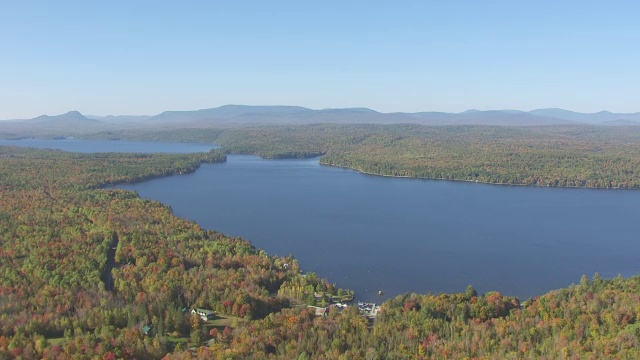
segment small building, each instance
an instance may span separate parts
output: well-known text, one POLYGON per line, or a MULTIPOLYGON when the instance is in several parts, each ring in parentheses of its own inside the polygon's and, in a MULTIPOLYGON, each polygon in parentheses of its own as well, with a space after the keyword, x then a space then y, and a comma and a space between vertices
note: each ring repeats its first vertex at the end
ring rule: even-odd
POLYGON ((152 325, 145 325, 142 330, 145 335, 150 336, 152 335, 153 327, 152 325))
POLYGON ((211 310, 199 308, 196 308, 191 311, 192 314, 196 314, 199 315, 202 320, 205 321, 213 320, 215 317, 215 312, 211 310))

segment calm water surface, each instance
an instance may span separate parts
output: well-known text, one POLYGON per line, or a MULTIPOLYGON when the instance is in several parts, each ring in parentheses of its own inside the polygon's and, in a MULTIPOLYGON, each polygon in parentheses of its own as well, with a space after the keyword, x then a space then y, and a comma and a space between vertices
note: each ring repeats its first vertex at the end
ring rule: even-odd
POLYGON ((187 143, 146 142, 114 140, 78 140, 74 139, 54 140, 31 139, 11 140, 6 140, 0 139, 0 145, 12 146, 29 147, 44 149, 54 149, 72 152, 90 153, 109 152, 150 153, 188 153, 207 152, 211 149, 217 147, 209 144, 187 143))
POLYGON ((314 271, 343 287, 355 289, 359 299, 378 300, 377 291, 384 290, 384 298, 407 292, 462 292, 469 283, 482 292, 494 290, 524 298, 579 282, 582 273, 591 276, 597 272, 606 277, 635 275, 640 272, 638 231, 640 227, 640 191, 564 189, 498 186, 457 182, 388 178, 365 175, 349 170, 320 166, 317 160, 264 160, 249 156, 229 156, 227 164, 206 164, 193 174, 168 177, 119 187, 138 191, 142 197, 158 200, 171 206, 177 215, 197 221, 205 227, 249 239, 258 247, 275 254, 296 256, 305 271, 314 271))

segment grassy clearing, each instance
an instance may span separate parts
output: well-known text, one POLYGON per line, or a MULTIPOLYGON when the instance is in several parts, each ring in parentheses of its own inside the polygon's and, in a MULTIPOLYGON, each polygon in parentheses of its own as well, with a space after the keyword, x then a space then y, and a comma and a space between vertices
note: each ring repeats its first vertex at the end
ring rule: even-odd
POLYGON ((212 328, 217 328, 222 331, 225 327, 229 327, 233 328, 245 321, 241 318, 229 315, 216 314, 216 319, 209 321, 204 322, 203 326, 207 333, 207 335, 212 328))

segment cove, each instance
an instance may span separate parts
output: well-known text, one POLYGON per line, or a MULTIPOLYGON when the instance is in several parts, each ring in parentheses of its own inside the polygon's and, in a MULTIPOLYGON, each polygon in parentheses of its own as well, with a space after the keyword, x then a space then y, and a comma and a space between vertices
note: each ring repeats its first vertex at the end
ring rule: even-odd
POLYGON ((371 176, 350 170, 319 165, 318 159, 294 160, 266 160, 251 156, 230 155, 226 164, 203 164, 195 173, 156 179, 117 187, 136 191, 143 197, 160 201, 172 207, 176 215, 196 221, 206 228, 249 239, 259 248, 274 254, 296 256, 305 271, 313 271, 342 287, 354 289, 359 300, 379 301, 405 292, 427 293, 462 292, 470 283, 481 293, 494 290, 524 299, 578 282, 584 273, 591 277, 598 271, 603 277, 630 276, 640 272, 638 231, 640 224, 640 191, 515 187, 457 182, 371 176))

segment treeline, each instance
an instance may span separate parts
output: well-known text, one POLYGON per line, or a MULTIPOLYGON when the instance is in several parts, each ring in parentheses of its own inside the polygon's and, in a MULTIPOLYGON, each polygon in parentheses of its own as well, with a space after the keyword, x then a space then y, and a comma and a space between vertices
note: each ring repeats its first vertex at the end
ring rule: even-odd
POLYGON ((0 161, 2 161, 3 178, 0 182, 0 186, 7 188, 28 190, 53 188, 81 190, 90 189, 102 186, 139 181, 155 177, 194 172, 203 163, 216 163, 226 161, 226 155, 221 149, 214 149, 206 153, 182 154, 137 154, 103 153, 92 154, 72 153, 54 150, 44 150, 16 147, 0 147, 0 161))
POLYGON ((223 134, 218 140, 229 152, 248 153, 273 157, 299 152, 311 155, 323 154, 321 164, 345 167, 372 174, 517 185, 567 187, 610 188, 638 188, 640 184, 640 131, 634 128, 626 130, 614 128, 569 127, 514 128, 461 126, 455 127, 428 127, 416 125, 384 126, 365 125, 359 126, 318 125, 289 128, 270 128, 235 130, 231 141, 223 134))
POLYGON ((406 295, 395 298, 384 305, 374 330, 378 351, 391 358, 443 358, 560 359, 564 358, 593 359, 617 358, 624 359, 637 358, 640 354, 638 324, 639 319, 638 298, 640 294, 640 278, 603 280, 597 274, 591 282, 585 276, 579 285, 551 292, 524 304, 521 308, 515 299, 505 297, 495 292, 476 297, 473 290, 466 294, 442 295, 406 295))
POLYGON ((335 284, 330 283, 327 279, 322 279, 315 273, 308 273, 303 276, 293 278, 283 283, 278 291, 278 295, 294 300, 300 303, 314 306, 317 305, 325 307, 331 304, 332 300, 351 299, 355 296, 353 291, 346 289, 336 288, 335 284))
MULTIPOLYGON (((220 144, 229 153, 258 155, 267 158, 300 158, 322 156, 321 164, 345 167, 372 174, 516 185, 537 186, 635 189, 640 187, 640 127, 553 126, 537 127, 446 126, 433 127, 409 124, 393 125, 358 125, 318 124, 299 126, 271 126, 217 129, 182 129, 178 131, 152 131, 127 134, 130 139, 176 141, 197 141, 220 144)), ((101 138, 120 137, 118 133, 100 133, 92 136, 101 138)))

